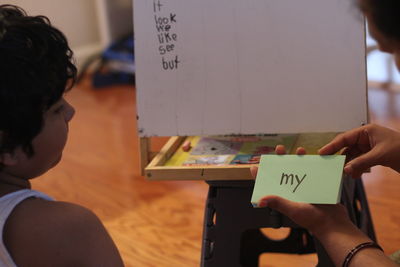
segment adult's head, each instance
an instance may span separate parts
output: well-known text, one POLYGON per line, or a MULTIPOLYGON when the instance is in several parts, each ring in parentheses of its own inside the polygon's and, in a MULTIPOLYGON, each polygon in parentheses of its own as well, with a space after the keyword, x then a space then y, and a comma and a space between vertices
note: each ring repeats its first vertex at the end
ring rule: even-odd
POLYGON ((43 16, 28 16, 24 10, 15 6, 7 5, 0 5, 0 154, 11 152, 20 147, 27 155, 32 156, 35 152, 32 145, 32 141, 42 130, 44 122, 44 114, 52 105, 60 100, 65 92, 71 88, 76 76, 76 68, 73 63, 71 50, 65 37, 59 30, 52 26, 47 18, 43 16))
POLYGON ((378 43, 380 50, 394 55, 396 60, 397 67, 400 69, 400 0, 357 0, 361 9, 366 16, 368 21, 369 29, 371 35, 378 43))

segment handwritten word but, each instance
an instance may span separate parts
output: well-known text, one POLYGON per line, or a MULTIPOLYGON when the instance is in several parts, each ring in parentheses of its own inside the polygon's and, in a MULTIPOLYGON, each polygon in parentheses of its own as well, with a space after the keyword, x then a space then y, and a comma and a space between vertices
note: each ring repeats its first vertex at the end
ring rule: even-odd
POLYGON ((295 193, 297 189, 306 177, 306 173, 301 180, 298 175, 290 174, 288 174, 282 173, 280 184, 281 185, 288 185, 290 181, 290 185, 294 185, 294 182, 297 182, 297 184, 292 192, 295 193))
POLYGON ((175 56, 175 59, 169 60, 165 60, 164 56, 163 58, 162 56, 162 64, 164 69, 166 70, 171 69, 169 70, 177 69, 180 62, 178 59, 178 56, 175 56))

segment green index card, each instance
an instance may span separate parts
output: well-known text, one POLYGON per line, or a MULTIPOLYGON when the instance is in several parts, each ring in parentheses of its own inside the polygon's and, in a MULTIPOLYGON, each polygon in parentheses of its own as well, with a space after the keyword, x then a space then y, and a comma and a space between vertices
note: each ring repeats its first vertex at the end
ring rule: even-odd
POLYGON ((331 155, 327 156, 311 155, 263 155, 261 158, 251 201, 254 206, 265 196, 270 195, 276 195, 292 201, 316 204, 336 204, 340 201, 342 182, 342 176, 345 159, 344 155, 331 155))

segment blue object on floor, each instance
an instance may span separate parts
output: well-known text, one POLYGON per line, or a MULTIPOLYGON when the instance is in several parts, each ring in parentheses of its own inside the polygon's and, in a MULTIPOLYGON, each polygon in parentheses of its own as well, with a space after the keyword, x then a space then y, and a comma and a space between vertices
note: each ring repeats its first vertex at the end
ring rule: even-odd
POLYGON ((101 61, 94 71, 92 78, 92 84, 94 88, 103 88, 109 86, 123 84, 128 84, 135 85, 135 71, 134 48, 134 42, 133 35, 130 35, 112 44, 100 54, 96 55, 91 58, 83 65, 81 73, 77 79, 78 83, 84 75, 88 68, 96 61, 101 61))

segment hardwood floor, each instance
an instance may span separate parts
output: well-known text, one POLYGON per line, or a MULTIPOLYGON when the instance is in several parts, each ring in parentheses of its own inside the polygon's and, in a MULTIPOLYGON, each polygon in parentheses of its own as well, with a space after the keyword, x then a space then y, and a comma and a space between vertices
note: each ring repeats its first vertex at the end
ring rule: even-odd
MULTIPOLYGON (((92 90, 87 80, 67 94, 67 99, 75 106, 77 113, 70 126, 70 138, 64 153, 63 160, 58 166, 43 176, 33 181, 33 188, 45 192, 59 200, 77 203, 92 209, 101 219, 117 244, 127 267, 139 266, 178 267, 199 266, 204 205, 207 193, 207 186, 204 182, 194 181, 149 182, 139 175, 138 144, 135 115, 135 95, 134 88, 127 86, 117 86, 99 90, 92 90)), ((376 167, 364 178, 378 238, 388 254, 400 248, 400 175, 382 167, 376 167)), ((400 122, 398 118, 398 110, 395 106, 400 97, 380 91, 371 91, 371 107, 373 120, 400 130, 400 122)), ((290 256, 278 254, 261 257, 261 266, 315 266, 315 255, 303 256, 290 256)), ((159 148, 167 139, 154 139, 154 149, 159 148)), ((280 234, 279 231, 270 234, 280 234)))

